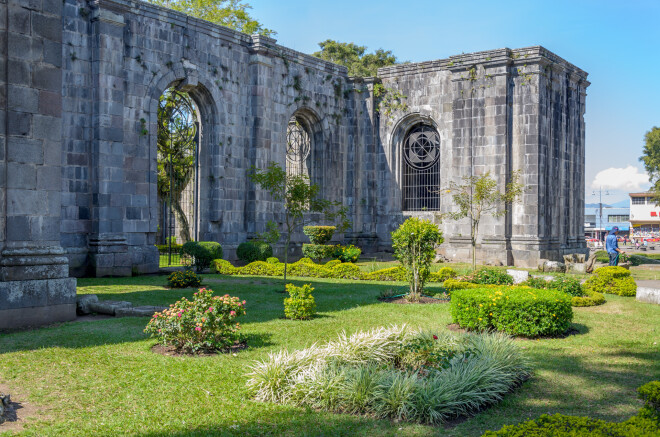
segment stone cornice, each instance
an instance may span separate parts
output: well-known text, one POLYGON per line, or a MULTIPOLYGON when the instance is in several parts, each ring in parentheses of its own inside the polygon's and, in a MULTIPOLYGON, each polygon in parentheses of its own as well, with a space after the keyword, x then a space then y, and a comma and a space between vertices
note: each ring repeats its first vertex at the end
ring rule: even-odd
POLYGON ((412 74, 429 73, 440 71, 462 72, 477 64, 482 65, 487 69, 505 65, 510 65, 516 67, 528 64, 550 65, 560 71, 567 71, 571 74, 576 76, 581 83, 588 86, 587 73, 541 46, 534 46, 525 48, 513 49, 505 48, 451 56, 450 58, 417 63, 403 64, 380 68, 377 76, 384 78, 393 78, 399 76, 412 74))

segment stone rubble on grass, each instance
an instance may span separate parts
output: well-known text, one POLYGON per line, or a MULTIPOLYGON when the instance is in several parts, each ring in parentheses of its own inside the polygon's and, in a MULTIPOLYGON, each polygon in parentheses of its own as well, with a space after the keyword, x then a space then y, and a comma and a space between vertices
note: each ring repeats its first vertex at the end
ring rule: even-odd
POLYGON ((551 261, 546 259, 541 259, 538 266, 538 270, 542 272, 558 272, 562 273, 566 271, 566 265, 563 263, 555 261, 551 261))
POLYGON ((98 302, 98 296, 91 294, 89 295, 83 295, 77 296, 76 303, 76 310, 78 315, 84 315, 89 314, 93 311, 90 308, 90 304, 98 302))
POLYGON ((99 301, 96 295, 77 296, 77 308, 78 314, 83 315, 94 313, 110 315, 117 317, 150 317, 156 312, 160 312, 167 308, 163 306, 143 306, 133 307, 132 302, 122 301, 99 301))
POLYGON ((524 282, 528 280, 529 278, 529 273, 530 272, 521 270, 507 269, 507 274, 511 276, 513 279, 513 283, 515 284, 519 284, 524 282))

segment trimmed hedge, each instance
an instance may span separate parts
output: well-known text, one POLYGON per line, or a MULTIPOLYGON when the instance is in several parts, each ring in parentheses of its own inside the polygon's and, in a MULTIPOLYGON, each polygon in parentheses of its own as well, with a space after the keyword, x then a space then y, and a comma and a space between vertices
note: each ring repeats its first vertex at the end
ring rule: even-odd
POLYGON ((636 292, 637 286, 634 280, 631 276, 629 270, 622 267, 614 266, 609 266, 596 269, 593 276, 584 283, 585 290, 603 293, 608 293, 623 296, 635 296, 636 292))
POLYGON ((241 260, 249 263, 255 261, 265 261, 273 255, 273 250, 271 245, 262 241, 249 241, 239 244, 236 254, 239 260, 241 260))
POLYGON ((501 286, 492 288, 459 289, 453 291, 451 301, 451 311, 453 322, 468 330, 495 330, 518 336, 531 337, 560 335, 567 331, 570 326, 573 317, 570 296, 553 290, 535 289, 524 287, 501 286))
MULTIPOLYGON (((308 258, 302 258, 298 261, 287 265, 287 274, 293 276, 361 280, 390 281, 406 281, 406 270, 400 266, 383 269, 368 273, 363 273, 358 266, 352 263, 343 263, 338 260, 332 260, 323 265, 315 263, 308 258)), ((274 258, 269 258, 269 262, 256 261, 241 267, 235 267, 228 261, 219 259, 212 262, 212 273, 227 275, 249 275, 272 276, 283 276, 284 264, 279 262, 274 258)), ((430 282, 441 282, 446 278, 456 277, 456 272, 447 266, 431 275, 430 282)))
POLYGON ((486 288, 492 288, 499 287, 498 285, 490 284, 485 285, 481 284, 477 284, 470 282, 465 281, 458 279, 450 278, 443 281, 443 287, 449 292, 456 290, 463 289, 486 288))
POLYGON ((305 256, 315 260, 318 260, 332 257, 335 250, 335 246, 331 245, 317 244, 302 244, 302 252, 305 256))
POLYGON ((331 239, 333 235, 336 230, 336 226, 303 226, 303 233, 309 237, 311 243, 315 245, 323 245, 331 239))
POLYGON ((406 270, 401 266, 392 267, 371 272, 363 274, 363 279, 367 280, 382 281, 406 281, 406 270))
POLYGON ((577 307, 584 307, 595 306, 603 304, 607 301, 606 300, 603 294, 595 291, 585 291, 586 296, 576 296, 572 297, 571 302, 572 306, 577 307))
POLYGON ((218 242, 204 241, 197 242, 191 241, 184 244, 181 250, 181 254, 189 255, 194 259, 193 264, 196 268, 197 272, 201 272, 206 268, 210 267, 213 260, 222 258, 223 252, 221 245, 218 242))
POLYGON ((652 381, 638 388, 639 397, 646 402, 637 415, 621 423, 614 423, 587 417, 568 416, 560 414, 551 415, 542 415, 537 419, 524 422, 514 425, 507 425, 497 431, 486 431, 482 437, 602 437, 657 437, 660 433, 660 381, 652 381))
POLYGON ((652 420, 635 416, 625 422, 619 423, 608 422, 603 420, 586 417, 568 416, 560 414, 553 415, 542 415, 537 419, 513 425, 506 425, 498 431, 486 431, 482 437, 610 437, 657 437, 660 432, 659 424, 652 420))

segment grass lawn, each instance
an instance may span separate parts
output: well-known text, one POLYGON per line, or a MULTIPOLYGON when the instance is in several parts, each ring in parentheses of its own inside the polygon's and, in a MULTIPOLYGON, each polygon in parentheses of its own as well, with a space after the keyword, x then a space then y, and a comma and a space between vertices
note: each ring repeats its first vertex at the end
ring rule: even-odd
MULTIPOLYGON (((477 415, 452 426, 427 427, 255 402, 249 399, 245 391, 247 365, 271 351, 302 348, 314 342, 334 338, 343 328, 349 332, 395 323, 445 330, 450 321, 449 304, 425 305, 399 305, 377 302, 376 297, 382 289, 407 287, 404 283, 377 283, 337 280, 292 280, 299 284, 312 281, 320 315, 310 322, 282 320, 284 295, 275 291, 283 289, 283 281, 271 278, 204 275, 205 285, 222 294, 228 293, 247 300, 247 316, 240 320, 251 347, 237 354, 198 358, 165 357, 149 351, 154 342, 142 332, 148 318, 130 318, 72 322, 30 331, 0 334, 0 385, 5 384, 16 401, 30 403, 38 413, 25 421, 25 435, 126 435, 163 436, 206 435, 365 436, 380 435, 429 436, 433 435, 478 436, 484 431, 549 413, 584 415, 621 422, 637 412, 642 403, 636 399, 636 387, 660 376, 660 306, 638 303, 634 299, 608 295, 606 305, 589 308, 575 308, 574 325, 581 333, 562 339, 518 340, 534 362, 534 376, 504 400, 477 415)), ((168 290, 164 276, 146 276, 130 278, 78 279, 78 293, 95 293, 103 300, 127 300, 137 304, 167 305, 184 296, 191 298, 194 289, 168 290)))

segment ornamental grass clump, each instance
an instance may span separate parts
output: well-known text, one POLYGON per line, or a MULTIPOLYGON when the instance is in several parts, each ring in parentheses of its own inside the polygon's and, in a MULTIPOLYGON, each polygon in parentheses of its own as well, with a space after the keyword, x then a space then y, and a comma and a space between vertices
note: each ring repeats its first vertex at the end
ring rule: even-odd
POLYGON ((437 424, 459 416, 472 413, 500 399, 513 388, 530 376, 529 363, 517 345, 508 337, 498 334, 443 334, 412 330, 404 325, 375 329, 350 335, 342 333, 338 339, 322 345, 315 344, 306 349, 290 352, 282 350, 272 354, 265 360, 256 362, 248 375, 248 389, 257 400, 274 402, 342 413, 370 415, 374 417, 430 424, 437 424))
POLYGON ((451 295, 451 312, 453 321, 463 328, 478 331, 489 331, 494 330, 517 336, 530 337, 561 335, 567 331, 571 324, 573 316, 570 296, 555 290, 536 289, 521 287, 500 286, 491 288, 458 289, 453 291, 451 295))
POLYGON ((589 291, 594 291, 600 293, 605 293, 614 294, 622 296, 636 296, 637 286, 629 271, 623 267, 613 266, 609 266, 596 269, 593 276, 584 283, 584 288, 589 291))
POLYGON ((234 320, 245 314, 245 301, 240 301, 238 297, 232 297, 227 294, 223 296, 214 296, 211 289, 203 288, 194 293, 192 301, 183 298, 162 312, 155 313, 145 328, 145 332, 156 338, 161 345, 174 346, 178 351, 189 353, 222 351, 241 339, 238 330, 241 326, 234 320))
POLYGON ((410 285, 410 291, 407 297, 411 302, 418 302, 422 294, 424 286, 430 275, 430 265, 435 255, 435 246, 441 244, 444 240, 442 233, 436 225, 427 220, 411 217, 404 222, 396 231, 392 232, 392 239, 395 255, 407 271, 407 278, 410 285))

